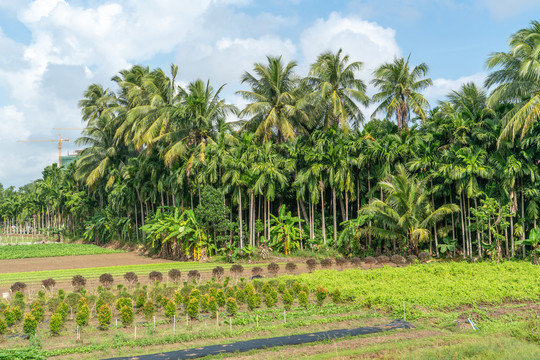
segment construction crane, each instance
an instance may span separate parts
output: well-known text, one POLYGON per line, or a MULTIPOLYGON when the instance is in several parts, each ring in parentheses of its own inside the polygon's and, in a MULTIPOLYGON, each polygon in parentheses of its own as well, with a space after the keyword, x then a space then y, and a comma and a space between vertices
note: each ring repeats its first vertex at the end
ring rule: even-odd
POLYGON ((61 158, 62 152, 62 142, 68 142, 71 140, 69 139, 62 139, 61 135, 59 132, 58 139, 59 140, 54 139, 38 140, 19 140, 16 142, 58 142, 58 169, 62 166, 61 162, 62 162, 61 158))

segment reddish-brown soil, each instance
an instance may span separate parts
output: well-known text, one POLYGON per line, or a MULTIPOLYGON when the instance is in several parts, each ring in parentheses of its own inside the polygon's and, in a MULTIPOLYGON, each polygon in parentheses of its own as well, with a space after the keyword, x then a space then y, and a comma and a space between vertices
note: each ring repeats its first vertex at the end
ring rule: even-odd
POLYGON ((145 257, 129 252, 125 253, 102 254, 96 255, 85 255, 54 257, 22 259, 0 260, 0 273, 6 273, 55 270, 64 269, 75 269, 95 267, 117 266, 128 265, 152 264, 156 263, 173 262, 168 260, 145 257))

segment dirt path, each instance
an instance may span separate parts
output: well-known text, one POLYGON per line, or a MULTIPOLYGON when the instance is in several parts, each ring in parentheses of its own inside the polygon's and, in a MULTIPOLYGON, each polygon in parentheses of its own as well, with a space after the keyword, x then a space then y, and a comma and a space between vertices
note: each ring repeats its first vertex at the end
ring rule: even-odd
POLYGON ((8 273, 38 271, 44 271, 66 269, 77 269, 95 267, 117 266, 128 265, 153 264, 158 263, 173 262, 168 260, 148 258, 127 252, 128 253, 119 253, 91 255, 66 256, 56 257, 18 259, 0 260, 0 273, 8 273))

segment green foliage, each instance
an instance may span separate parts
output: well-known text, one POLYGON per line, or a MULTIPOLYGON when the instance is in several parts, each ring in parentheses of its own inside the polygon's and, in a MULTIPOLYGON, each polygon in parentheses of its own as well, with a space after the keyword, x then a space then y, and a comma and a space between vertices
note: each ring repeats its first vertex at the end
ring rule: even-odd
POLYGON ((336 304, 338 304, 342 302, 342 297, 341 292, 339 288, 335 288, 335 289, 331 294, 332 302, 336 304))
POLYGON ((56 336, 60 335, 60 333, 63 328, 65 322, 62 317, 61 313, 55 312, 51 317, 49 324, 49 328, 51 335, 56 336))
POLYGON ((309 304, 308 293, 304 291, 300 291, 298 295, 298 297, 299 303, 302 307, 307 308, 309 304))
POLYGON ((120 310, 120 319, 124 327, 126 327, 132 325, 134 320, 134 313, 133 308, 130 303, 130 306, 126 305, 123 306, 120 310))
POLYGON ((264 301, 267 307, 270 308, 275 306, 278 300, 278 293, 272 288, 271 288, 264 292, 264 301))
POLYGON ((15 322, 20 322, 23 318, 23 312, 19 306, 15 306, 13 307, 12 308, 12 313, 15 320, 15 322))
POLYGON ((44 319, 44 314, 45 312, 40 302, 38 301, 37 301, 33 303, 31 310, 32 315, 33 315, 38 322, 42 322, 44 319))
POLYGON ((155 307, 153 303, 149 300, 148 301, 147 300, 142 308, 142 312, 146 320, 149 321, 151 320, 155 313, 155 307))
POLYGON ((132 300, 129 298, 119 298, 116 302, 116 310, 120 311, 124 306, 132 307, 132 300))
POLYGON ((32 313, 27 313, 24 315, 23 326, 23 331, 26 335, 30 336, 34 336, 37 328, 38 326, 38 320, 34 317, 32 313))
POLYGON ((216 299, 218 306, 222 307, 225 306, 226 299, 224 291, 221 289, 217 289, 216 294, 216 299))
POLYGON ((239 304, 243 304, 246 303, 246 294, 245 290, 241 289, 238 289, 236 292, 235 297, 239 304))
POLYGON ((328 293, 327 290, 320 286, 318 286, 315 292, 315 294, 317 301, 318 306, 321 306, 324 301, 326 298, 328 293))
POLYGON ((139 308, 143 307, 146 301, 146 297, 144 293, 140 293, 137 297, 135 303, 135 307, 139 308))
POLYGON ((67 320, 68 314, 68 305, 64 302, 63 301, 59 303, 55 311, 55 313, 60 315, 63 322, 64 322, 67 320))
POLYGON ((7 325, 5 321, 3 320, 5 319, 0 318, 0 335, 4 335, 6 333, 7 329, 7 325))
POLYGON ((177 309, 176 304, 172 301, 167 299, 166 303, 164 306, 164 315, 168 318, 172 319, 177 313, 177 309))
POLYGON ((302 232, 297 225, 303 221, 297 217, 292 216, 290 211, 286 213, 285 206, 280 206, 277 217, 271 214, 271 223, 272 225, 270 231, 272 241, 271 246, 274 249, 278 251, 283 251, 285 255, 289 255, 291 251, 293 251, 299 248, 299 243, 303 236, 302 232))
POLYGON ((15 314, 13 312, 12 308, 8 307, 3 312, 6 323, 8 327, 9 327, 13 326, 16 322, 15 314))
POLYGON ((191 319, 198 319, 199 315, 199 299, 197 298, 191 298, 188 303, 186 308, 186 312, 191 319))
POLYGON ((34 244, 28 245, 6 246, 0 247, 0 260, 45 257, 73 256, 78 255, 90 255, 116 253, 120 253, 125 251, 104 248, 94 245, 87 244, 63 243, 52 243, 50 244, 34 244))
POLYGON ((109 328, 111 321, 112 315, 111 310, 109 305, 105 303, 99 308, 98 313, 98 320, 99 326, 101 330, 106 330, 109 328))
POLYGON ((90 311, 87 302, 85 298, 81 298, 78 303, 78 307, 77 312, 75 319, 76 323, 81 327, 88 325, 90 315, 90 311))
POLYGON ((283 305, 286 310, 290 310, 292 306, 294 299, 293 297, 288 290, 284 290, 282 293, 282 299, 283 305))
POLYGON ((238 310, 238 305, 235 298, 231 297, 228 297, 226 301, 226 305, 227 313, 229 316, 233 316, 237 314, 238 310))
POLYGON ((258 293, 250 293, 247 297, 247 304, 249 309, 253 311, 254 310, 259 307, 260 307, 262 299, 261 300, 261 295, 258 293))
POLYGON ((81 296, 80 294, 76 292, 71 292, 73 293, 69 293, 65 298, 64 302, 72 309, 76 306, 79 300, 80 298, 81 300, 81 296))

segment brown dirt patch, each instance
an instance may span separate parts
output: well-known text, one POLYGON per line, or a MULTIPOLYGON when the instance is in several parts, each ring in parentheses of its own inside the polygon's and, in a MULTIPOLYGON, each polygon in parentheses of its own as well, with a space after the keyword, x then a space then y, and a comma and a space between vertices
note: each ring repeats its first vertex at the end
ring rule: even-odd
POLYGON ((144 257, 129 252, 127 253, 99 254, 97 255, 84 255, 38 258, 0 260, 0 273, 7 273, 56 270, 65 269, 77 269, 95 267, 150 264, 169 262, 173 261, 161 259, 144 257))

